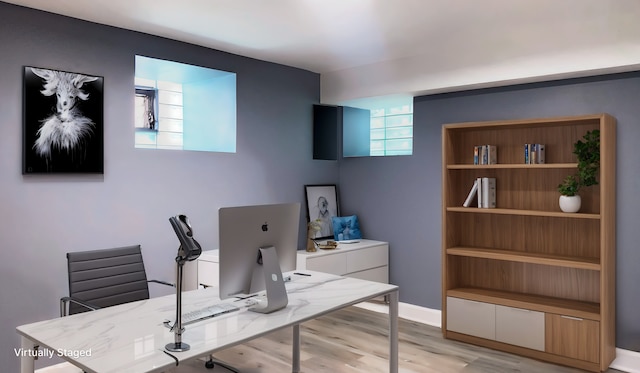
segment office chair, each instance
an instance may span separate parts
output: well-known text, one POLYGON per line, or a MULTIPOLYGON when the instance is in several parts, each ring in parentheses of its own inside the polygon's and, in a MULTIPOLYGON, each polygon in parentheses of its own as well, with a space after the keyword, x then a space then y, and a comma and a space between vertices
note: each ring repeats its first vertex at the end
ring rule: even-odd
MULTIPOLYGON (((67 253, 69 290, 69 295, 60 299, 60 314, 64 316, 135 301, 149 299, 149 292, 148 283, 152 282, 174 287, 174 284, 157 280, 147 280, 140 245, 124 247, 67 253)), ((205 366, 210 369, 217 365, 233 372, 238 372, 230 367, 210 357, 205 366)))
POLYGON ((174 284, 157 280, 147 280, 140 245, 79 252, 67 253, 69 289, 69 296, 60 298, 60 312, 63 316, 140 300, 149 299, 148 282, 158 283, 169 286, 174 286, 174 284))

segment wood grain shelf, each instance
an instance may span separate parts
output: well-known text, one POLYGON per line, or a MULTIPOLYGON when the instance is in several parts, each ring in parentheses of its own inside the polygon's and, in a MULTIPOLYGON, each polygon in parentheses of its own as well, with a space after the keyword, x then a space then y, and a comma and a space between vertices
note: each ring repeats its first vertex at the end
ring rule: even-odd
POLYGON ((517 293, 478 288, 455 288, 447 291, 447 296, 507 306, 512 307, 556 314, 561 315, 598 321, 602 318, 599 311, 600 305, 596 303, 571 300, 528 294, 517 293))
POLYGON ((599 260, 592 258, 584 258, 532 253, 504 250, 478 248, 464 247, 454 247, 446 249, 446 254, 451 255, 509 261, 571 268, 600 271, 601 267, 599 260))
POLYGON ((532 216, 551 217, 577 219, 601 219, 600 214, 584 213, 568 213, 553 211, 542 211, 518 209, 496 208, 459 207, 446 207, 447 212, 456 212, 480 214, 496 214, 509 215, 532 216))
POLYGON ((464 164, 450 164, 446 166, 449 170, 462 169, 466 170, 471 169, 568 169, 577 168, 577 163, 558 163, 552 164, 546 163, 544 164, 496 164, 486 165, 464 164))

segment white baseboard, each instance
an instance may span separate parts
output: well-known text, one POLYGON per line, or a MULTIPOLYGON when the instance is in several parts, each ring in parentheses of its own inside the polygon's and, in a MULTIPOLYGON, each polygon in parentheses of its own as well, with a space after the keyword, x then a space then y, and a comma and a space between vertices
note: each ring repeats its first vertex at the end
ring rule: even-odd
POLYGON ((640 353, 638 352, 616 348, 616 358, 609 367, 626 372, 633 373, 640 373, 640 353))
POLYGON ((409 320, 421 323, 440 328, 441 326, 441 311, 418 306, 411 304, 403 303, 399 303, 399 317, 409 320))
MULTIPOLYGON (((441 326, 441 312, 442 311, 400 302, 398 309, 399 317, 408 320, 421 323, 440 328, 441 326)), ((616 348, 616 358, 609 367, 611 368, 630 373, 640 373, 640 352, 638 352, 616 348)), ((385 305, 369 303, 365 302, 357 305, 361 307, 379 312, 387 313, 388 309, 385 305)))

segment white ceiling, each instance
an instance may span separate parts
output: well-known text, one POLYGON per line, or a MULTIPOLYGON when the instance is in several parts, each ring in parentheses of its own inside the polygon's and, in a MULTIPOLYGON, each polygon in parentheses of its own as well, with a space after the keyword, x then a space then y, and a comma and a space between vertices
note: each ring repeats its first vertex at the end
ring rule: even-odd
POLYGON ((2 0, 12 3, 103 24, 144 32, 255 58, 301 68, 321 74, 322 102, 366 107, 368 99, 386 95, 406 96, 610 72, 640 69, 640 0, 268 0, 2 0))

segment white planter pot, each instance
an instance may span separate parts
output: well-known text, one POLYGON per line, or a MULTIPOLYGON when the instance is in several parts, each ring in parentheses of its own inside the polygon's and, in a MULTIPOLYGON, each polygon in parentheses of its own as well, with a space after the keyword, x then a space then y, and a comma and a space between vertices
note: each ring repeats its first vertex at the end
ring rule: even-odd
POLYGON ((560 195, 559 199, 559 203, 560 209, 564 212, 570 213, 574 213, 579 211, 581 206, 581 198, 579 195, 571 196, 560 195))

